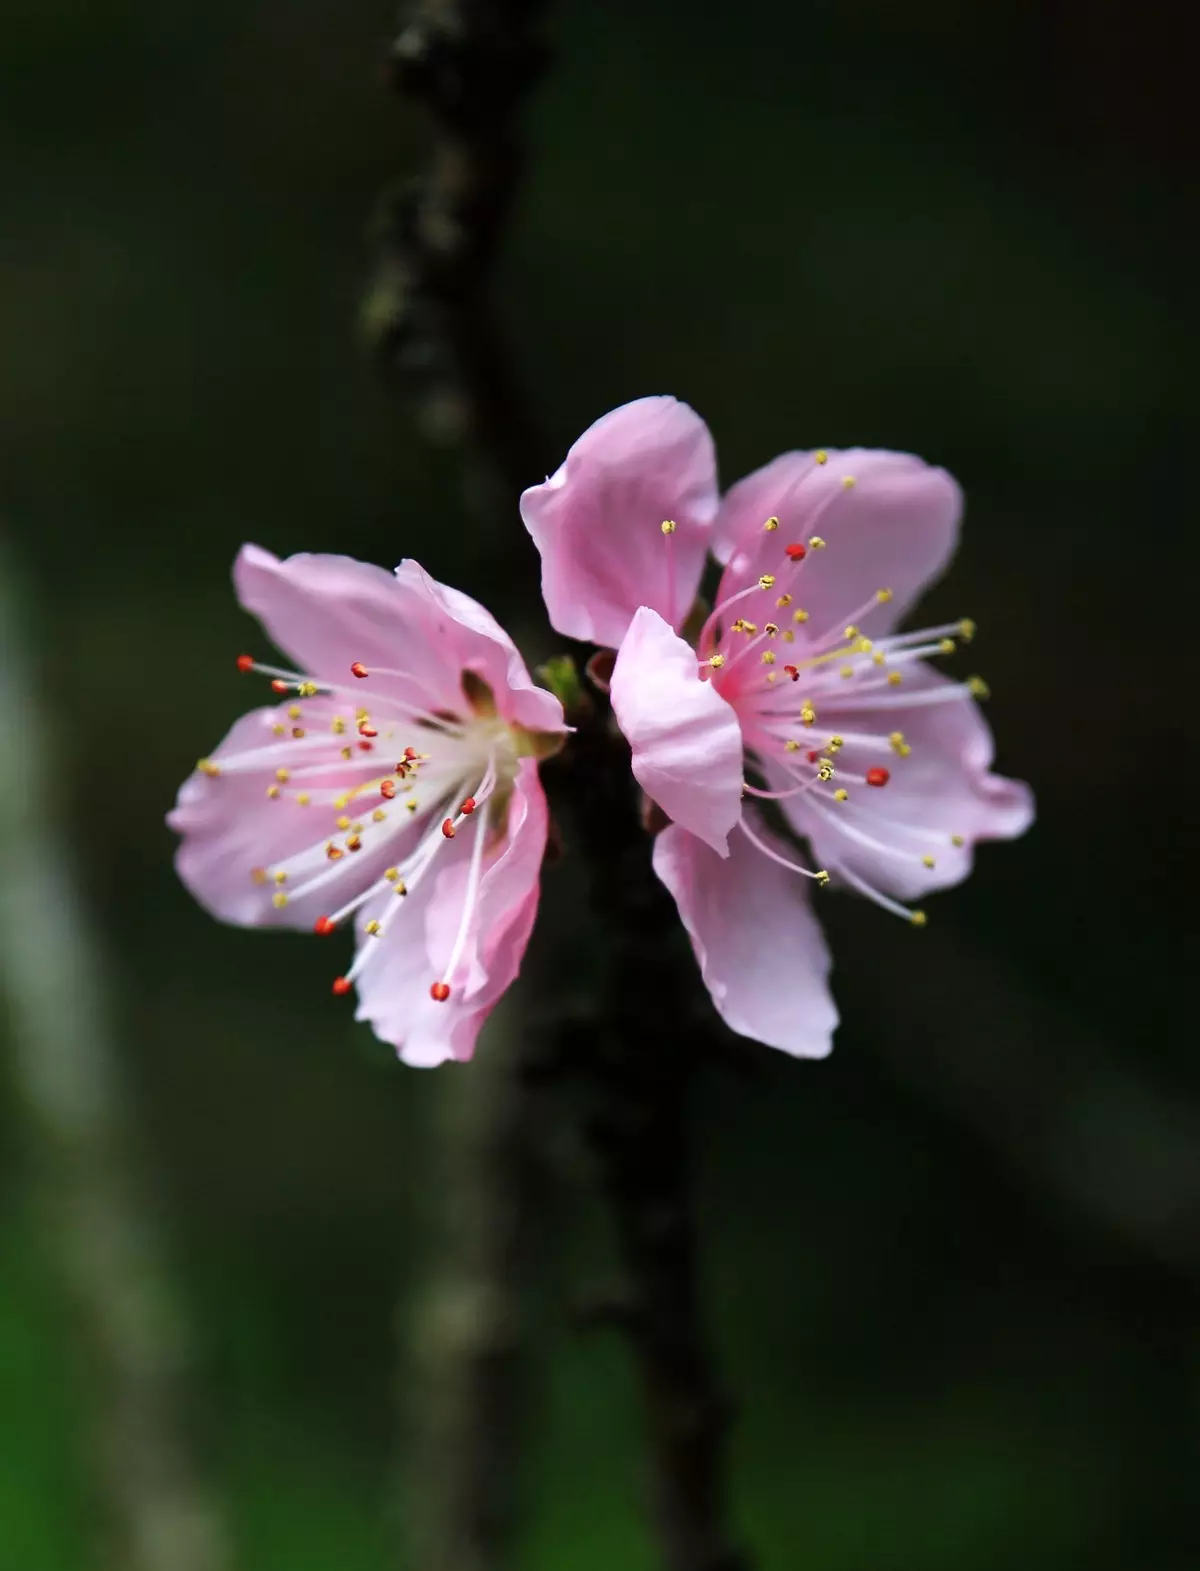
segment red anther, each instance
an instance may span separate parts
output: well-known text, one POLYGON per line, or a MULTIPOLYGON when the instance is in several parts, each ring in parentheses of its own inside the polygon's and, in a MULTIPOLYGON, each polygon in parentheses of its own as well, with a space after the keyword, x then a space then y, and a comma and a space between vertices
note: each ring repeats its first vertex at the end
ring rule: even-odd
POLYGON ((446 818, 442 825, 442 832, 445 838, 449 839, 454 837, 456 833, 455 827, 451 818, 446 818))
POLYGON ((411 762, 419 757, 416 749, 410 746, 405 748, 404 753, 405 759, 411 762))
POLYGON ((477 804, 474 797, 468 796, 461 805, 459 812, 467 816, 476 810, 477 804))
POLYGON ((378 735, 377 729, 371 726, 367 721, 364 720, 359 722, 357 728, 360 735, 364 737, 372 738, 378 735))
POLYGON ((784 666, 784 671, 790 678, 793 682, 798 681, 799 677, 799 670, 797 666, 789 664, 784 666))
POLYGON ((445 1002, 450 997, 450 986, 444 981, 435 981, 430 988, 430 995, 433 1000, 439 1002, 445 1002))
POLYGON ((355 662, 351 664, 350 669, 353 676, 359 679, 365 679, 369 674, 367 667, 361 662, 355 662))
POLYGON ((337 976, 332 983, 332 993, 337 996, 342 996, 349 992, 352 986, 351 980, 344 976, 337 976))
POLYGON ((409 767, 404 761, 400 761, 395 766, 394 772, 403 778, 406 778, 410 772, 409 767))
POLYGON ((821 756, 819 750, 813 750, 808 752, 807 757, 808 761, 813 764, 816 764, 821 756))
POLYGON ((242 654, 236 657, 236 666, 238 671, 244 674, 249 672, 253 669, 254 663, 253 656, 246 654, 242 654))
POLYGON ((273 691, 281 695, 289 692, 291 684, 281 679, 273 679, 270 685, 273 691))
POLYGON ((888 769, 881 766, 876 766, 867 770, 865 778, 867 784, 874 787, 882 787, 886 785, 891 777, 888 769))
POLYGON ((385 779, 380 781, 380 796, 386 799, 391 799, 395 797, 397 790, 395 782, 389 779, 385 779))
POLYGON ((359 750, 365 753, 373 751, 374 744, 368 740, 361 740, 356 744, 359 750))
POLYGON ((315 921, 313 930, 316 935, 321 936, 327 936, 336 930, 336 923, 327 915, 321 915, 315 921))
POLYGON ((801 543, 790 543, 785 548, 785 553, 790 560, 794 562, 800 562, 807 554, 807 547, 801 543))

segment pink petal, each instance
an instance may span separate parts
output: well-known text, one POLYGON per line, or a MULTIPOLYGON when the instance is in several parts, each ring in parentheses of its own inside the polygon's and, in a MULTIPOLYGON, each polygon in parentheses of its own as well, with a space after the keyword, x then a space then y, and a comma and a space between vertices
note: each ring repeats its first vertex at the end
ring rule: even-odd
MULTIPOLYGON (((857 712, 844 718, 844 728, 885 733, 899 729, 912 749, 907 757, 886 756, 890 779, 881 790, 857 783, 850 775, 855 764, 862 766, 863 754, 839 754, 838 781, 852 793, 844 808, 833 803, 822 818, 813 812, 801 795, 781 803, 795 828, 810 839, 816 861, 834 871, 839 863, 884 892, 905 900, 961 882, 971 870, 976 841, 1013 838, 1025 832, 1034 819, 1034 801, 1028 785, 989 772, 994 752, 991 733, 977 703, 965 694, 960 700, 920 707, 857 712), (903 853, 892 856, 854 844, 843 831, 850 826, 903 853), (932 854, 935 867, 927 870, 920 858, 932 854), (952 844, 954 834, 965 840, 961 849, 952 844)), ((904 693, 916 693, 946 686, 950 679, 926 666, 905 672, 904 693)), ((821 718, 832 732, 842 727, 831 703, 821 718)), ((877 764, 884 755, 873 755, 868 762, 877 764)))
POLYGON ((521 514, 542 556, 542 592, 552 625, 564 635, 617 648, 637 607, 649 605, 679 629, 695 600, 718 500, 715 452, 707 426, 689 406, 669 397, 648 397, 626 404, 600 418, 573 444, 561 469, 543 484, 528 489, 521 498, 521 514), (675 522, 674 534, 663 536, 662 522, 675 522))
POLYGON ((961 489, 948 473, 908 454, 860 449, 829 452, 826 464, 816 464, 811 453, 787 452, 732 486, 724 499, 715 532, 714 551, 727 566, 719 598, 745 587, 763 572, 789 575, 780 582, 810 614, 810 629, 817 633, 851 617, 870 634, 878 635, 893 626, 913 602, 943 572, 955 548, 962 506, 961 489), (786 545, 807 543, 814 534, 826 540, 826 548, 810 552, 799 568, 789 574, 786 545), (891 602, 864 609, 880 588, 892 590, 891 602), (764 521, 773 516, 781 521, 778 530, 764 531, 764 521))
MULTIPOLYGON (((446 850, 442 865, 405 899, 405 909, 378 940, 362 936, 361 943, 382 946, 359 978, 357 1018, 369 1020, 378 1036, 396 1046, 405 1062, 422 1067, 471 1058, 480 1027, 519 972, 538 906, 540 868, 547 838, 548 810, 533 760, 521 762, 509 803, 503 839, 488 851, 464 954, 446 1002, 432 1000, 429 986, 442 977, 457 935, 467 890, 470 835, 462 830, 446 850)), ((368 915, 378 915, 395 896, 385 896, 368 915)), ((486 824, 471 824, 470 833, 487 832, 486 824)))
POLYGON ((394 692, 426 708, 452 708, 461 704, 460 667, 453 652, 426 634, 424 598, 401 586, 392 572, 344 556, 301 554, 282 560, 254 545, 245 545, 240 552, 233 572, 240 603, 258 618, 275 644, 296 662, 301 672, 332 682, 353 685, 350 666, 358 661, 370 668, 406 670, 412 677, 406 682, 375 678, 372 688, 394 692))
POLYGON ((564 723, 561 703, 554 695, 534 684, 515 644, 491 614, 471 597, 430 577, 415 561, 406 558, 395 571, 396 580, 404 594, 406 613, 415 618, 421 637, 441 646, 455 667, 474 671, 491 686, 501 717, 530 731, 563 731, 564 723))
MULTIPOLYGON (((254 880, 253 871, 291 862, 303 851, 326 840, 331 828, 329 808, 314 805, 302 806, 285 793, 273 801, 266 795, 282 752, 271 728, 286 715, 285 708, 252 710, 237 721, 211 757, 218 766, 225 757, 262 750, 262 768, 223 773, 216 779, 195 771, 184 783, 167 822, 183 838, 176 854, 176 868, 183 883, 209 913, 232 924, 309 928, 317 916, 335 910, 380 875, 392 856, 399 854, 395 840, 377 852, 367 849, 329 865, 330 880, 310 896, 295 896, 296 879, 283 886, 254 880), (275 908, 272 897, 282 891, 290 896, 284 909, 275 908)), ((314 792, 344 783, 344 773, 333 764, 327 780, 319 776, 304 783, 314 792)))
MULTIPOLYGON (((734 1032, 798 1056, 817 1058, 828 1055, 839 1016, 828 987, 830 958, 821 929, 808 906, 807 881, 769 860, 740 832, 731 837, 729 858, 723 859, 679 826, 670 826, 656 838, 653 857, 654 870, 675 899, 715 1007, 734 1032)), ((785 849, 756 821, 755 835, 781 852, 785 849)))
POLYGON ((727 836, 740 816, 743 773, 741 730, 734 710, 699 673, 695 653, 654 610, 643 606, 635 615, 617 655, 611 681, 611 700, 618 722, 631 747, 633 773, 645 791, 672 820, 690 830, 722 857, 728 855, 727 836))

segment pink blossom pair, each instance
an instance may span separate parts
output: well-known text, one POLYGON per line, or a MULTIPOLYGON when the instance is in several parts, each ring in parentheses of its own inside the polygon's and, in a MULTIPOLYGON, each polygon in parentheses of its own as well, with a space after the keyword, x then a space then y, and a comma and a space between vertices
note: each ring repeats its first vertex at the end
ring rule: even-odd
MULTIPOLYGON (((827 1053, 838 1018, 828 987, 829 955, 806 894, 811 883, 838 883, 920 923, 901 903, 964 878, 977 840, 1018 835, 1033 816, 1028 788, 990 774, 992 740, 975 702, 979 681, 951 682, 926 663, 972 635, 968 622, 897 635, 894 626, 953 554, 962 503, 953 479, 907 455, 864 451, 787 453, 719 495, 712 438, 696 413, 671 398, 645 398, 606 415, 579 438, 556 475, 522 495, 521 513, 542 555, 545 605, 558 632, 617 650, 610 692, 638 782, 671 822, 654 840, 653 868, 674 897, 716 1007, 735 1031, 805 1057, 827 1053), (723 569, 713 610, 696 601, 709 551, 723 569), (799 858, 792 837, 808 842, 815 865, 799 858)), ((247 714, 183 787, 170 823, 184 836, 177 863, 185 883, 215 916, 244 924, 312 927, 324 935, 353 920, 356 957, 334 991, 358 990, 358 1013, 411 1064, 470 1058, 481 1023, 518 971, 534 920, 548 817, 536 763, 566 739, 559 700, 534 686, 511 640, 479 605, 405 561, 394 575, 339 557, 276 558, 246 546, 234 572, 240 598, 300 669, 243 664, 270 676, 281 703, 247 714)))

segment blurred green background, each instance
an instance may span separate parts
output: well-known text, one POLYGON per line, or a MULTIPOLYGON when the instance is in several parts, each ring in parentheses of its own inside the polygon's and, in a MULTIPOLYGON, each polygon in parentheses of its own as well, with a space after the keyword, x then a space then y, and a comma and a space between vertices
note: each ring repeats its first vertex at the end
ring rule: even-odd
MULTIPOLYGON (((907 447, 954 470, 969 495, 964 547, 930 614, 974 615, 1003 769, 1035 783, 1041 818, 1024 843, 984 850, 972 883, 935 901, 923 936, 864 906, 829 902, 843 1032, 827 1065, 773 1061, 741 1081, 713 1074, 698 1113, 704 1240, 717 1336, 743 1410, 734 1457, 738 1519, 767 1567, 851 1571, 1182 1571, 1198 1564, 1200 1182, 1185 1156, 1200 1082, 1179 999, 1189 924, 1172 906, 1184 846, 1172 823, 1190 737, 1171 682, 1187 652, 1173 613, 1185 596, 1182 376, 1171 386, 1179 306, 1198 259, 1178 220, 1189 156, 1178 110, 1189 88, 1153 8, 984 2, 566 1, 551 16, 556 62, 529 114, 531 166, 498 284, 504 322, 557 451, 612 404, 671 391, 703 411, 730 480, 790 445, 907 447)), ((164 816, 178 783, 248 701, 230 656, 259 643, 230 596, 228 569, 239 544, 347 552, 390 565, 409 553, 513 623, 531 657, 554 647, 528 613, 533 560, 514 508, 501 534, 481 534, 464 502, 459 456, 430 447, 363 358, 354 323, 368 274, 367 221, 383 188, 422 167, 427 131, 381 84, 393 6, 314 0, 6 0, 0 27, 0 521, 27 582, 39 711, 52 729, 65 835, 95 925, 155 1207, 194 1334, 203 1452, 225 1495, 244 1567, 368 1571, 392 1563, 395 1317, 417 1292, 430 1240, 437 1077, 401 1068, 329 997, 303 938, 221 930, 175 884, 164 816)), ((618 1346, 571 1332, 561 1302, 608 1259, 583 1166, 569 1159, 554 1186, 538 1315, 542 1384, 522 1470, 527 1512, 521 1567, 648 1571, 632 1388, 618 1346)), ((73 1339, 32 1187, 20 1098, 10 1076, 0 1097, 0 1569, 85 1571, 90 1544, 73 1339)))

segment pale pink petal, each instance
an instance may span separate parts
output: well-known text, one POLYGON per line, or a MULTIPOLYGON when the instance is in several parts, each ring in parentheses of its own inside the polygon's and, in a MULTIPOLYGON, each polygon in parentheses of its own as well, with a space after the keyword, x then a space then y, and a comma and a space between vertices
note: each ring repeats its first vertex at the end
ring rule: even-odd
POLYGON ((382 946, 358 979, 358 1018, 370 1021, 377 1035, 395 1045, 404 1061, 421 1067, 471 1058, 480 1026, 519 972, 537 910, 540 870, 547 837, 548 811, 534 761, 521 762, 508 806, 502 840, 488 849, 462 960, 455 971, 450 997, 442 1003, 430 997, 430 984, 443 978, 464 910, 472 834, 489 831, 483 819, 464 828, 446 849, 435 872, 406 897, 404 910, 394 917, 379 940, 363 936, 360 943, 382 946))
POLYGON ((810 615, 809 630, 818 634, 851 618, 869 634, 878 635, 892 627, 922 592, 942 574, 955 548, 962 507, 961 489, 948 473, 908 454, 862 449, 829 452, 827 463, 817 465, 811 453, 786 453, 734 485, 725 496, 715 532, 715 551, 727 565, 720 591, 722 599, 769 571, 810 615), (797 568, 790 567, 785 549, 788 544, 806 545, 815 534, 826 542, 824 549, 812 550, 797 568), (880 588, 892 591, 886 605, 873 600, 880 588), (779 518, 779 529, 764 530, 768 517, 779 518))
POLYGON ((740 815, 743 774, 741 730, 735 712, 708 681, 700 681, 695 653, 654 610, 643 606, 636 614, 619 649, 611 680, 611 701, 619 724, 632 749, 632 771, 647 794, 671 819, 699 836, 721 856, 727 855, 727 837, 740 815))
MULTIPOLYGON (((679 826, 670 826, 655 839, 653 858, 655 872, 674 897, 716 1009, 735 1032, 797 1056, 817 1058, 828 1055, 839 1016, 828 987, 830 960, 823 934, 809 907, 807 880, 766 858, 740 831, 732 834, 728 859, 719 858, 708 846, 679 826)), ((783 855, 786 851, 759 822, 753 824, 755 835, 783 855)))
MULTIPOLYGON (((989 772, 994 752, 991 733, 976 701, 965 695, 959 700, 918 707, 856 712, 840 720, 832 704, 821 713, 831 731, 901 732, 912 751, 905 757, 885 755, 891 779, 879 790, 861 782, 865 764, 880 764, 883 754, 864 755, 850 750, 839 754, 837 783, 851 791, 845 806, 825 804, 820 814, 801 795, 782 804, 795 828, 810 839, 816 861, 834 871, 841 864, 883 892, 905 900, 961 882, 971 870, 975 842, 1022 835, 1034 818, 1034 800, 1028 785, 989 772), (886 853, 852 841, 849 829, 889 847, 886 853), (935 859, 933 869, 923 866, 924 855, 935 859), (961 848, 952 844, 954 835, 965 841, 961 848)), ((904 692, 912 695, 947 687, 949 679, 925 666, 905 672, 904 692)))
MULTIPOLYGON (((322 850, 332 826, 329 806, 301 805, 286 791, 273 799, 266 795, 282 757, 293 762, 272 731, 287 712, 281 708, 254 710, 239 719, 210 758, 218 766, 229 756, 261 755, 261 765, 226 771, 214 778, 197 771, 184 782, 167 823, 183 838, 176 854, 176 868, 183 883, 209 913, 232 924, 310 928, 318 915, 328 914, 369 884, 398 852, 396 841, 376 852, 370 839, 360 855, 345 855, 335 864, 324 861, 322 850), (316 847, 316 869, 323 877, 322 888, 309 895, 296 892, 308 880, 291 871, 283 886, 262 874, 286 864, 294 868, 299 854, 316 847), (280 910, 272 897, 286 893, 289 902, 280 910)), ((344 769, 335 762, 327 775, 304 781, 312 792, 344 783, 344 769)))
POLYGON ((406 615, 419 606, 420 636, 437 644, 454 666, 476 672, 492 687, 501 718, 531 731, 551 732, 564 730, 562 705, 553 694, 534 685, 516 645, 490 613, 469 596, 432 578, 414 560, 405 559, 396 570, 395 577, 404 594, 406 615))
POLYGON ((456 652, 425 634, 426 599, 401 585, 394 574, 344 556, 301 554, 282 560, 254 545, 245 545, 237 558, 233 576, 241 604, 261 621, 274 643, 307 675, 352 686, 351 665, 357 661, 369 668, 406 671, 408 679, 371 678, 372 690, 397 694, 427 709, 458 708, 462 701, 456 652))
POLYGON ((695 600, 718 501, 715 451, 706 425, 690 407, 670 397, 648 397, 624 405, 600 418, 573 444, 562 467, 544 483, 528 489, 521 498, 521 514, 542 556, 542 590, 550 621, 560 634, 617 648, 637 607, 650 605, 678 630, 695 600), (675 532, 664 537, 662 522, 675 522, 675 532))

